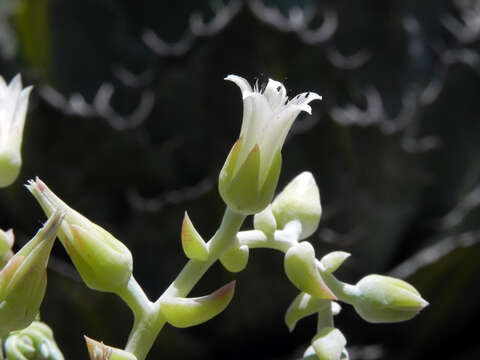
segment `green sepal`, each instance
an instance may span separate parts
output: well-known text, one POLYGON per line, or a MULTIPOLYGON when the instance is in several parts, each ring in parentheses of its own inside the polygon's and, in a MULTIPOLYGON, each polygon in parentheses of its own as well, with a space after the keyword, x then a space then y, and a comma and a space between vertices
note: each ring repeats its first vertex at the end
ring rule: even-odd
POLYGON ((223 266, 229 271, 235 273, 244 270, 248 263, 249 253, 249 249, 247 245, 243 245, 239 247, 235 247, 228 251, 219 258, 223 266))
POLYGON ((346 252, 340 251, 336 251, 326 254, 320 261, 324 268, 327 273, 332 273, 336 271, 351 254, 346 252))
POLYGON ((299 243, 288 250, 284 259, 284 266, 286 274, 290 281, 300 290, 318 298, 336 300, 336 298, 332 291, 326 285, 316 269, 315 260, 315 252, 313 246, 307 241, 299 243))
POLYGON ((244 214, 252 214, 252 206, 255 210, 258 197, 260 161, 260 151, 257 144, 249 153, 244 163, 241 165, 233 178, 231 178, 225 189, 221 194, 225 202, 233 209, 237 212, 244 214))
POLYGON ((241 137, 234 145, 219 176, 219 192, 226 205, 236 212, 246 215, 250 215, 260 212, 271 202, 277 185, 281 167, 281 152, 276 154, 266 174, 260 174, 260 160, 261 154, 259 146, 255 145, 248 155, 245 161, 239 167, 236 163, 243 142, 241 137), (264 178, 263 183, 261 178, 264 178))
POLYGON ((167 297, 160 299, 161 311, 168 323, 176 327, 183 328, 197 325, 207 321, 219 314, 227 307, 233 297, 235 285, 235 280, 226 285, 209 295, 195 298, 167 297))
POLYGON ((297 322, 303 318, 314 314, 325 309, 332 306, 332 302, 330 300, 313 297, 309 294, 301 292, 293 301, 287 310, 285 317, 285 322, 290 332, 294 330, 297 322))
POLYGON ((237 166, 237 162, 243 142, 243 140, 241 136, 234 144, 228 156, 220 173, 219 182, 220 192, 222 192, 222 188, 226 187, 233 179, 235 174, 235 170, 237 166))
POLYGON ((333 327, 325 327, 314 337, 312 341, 312 345, 319 360, 340 360, 346 344, 346 340, 343 334, 337 329, 333 327))
POLYGON ((21 169, 22 162, 21 158, 17 152, 7 150, 0 153, 0 188, 6 187, 10 185, 17 179, 21 169))
POLYGON ((207 246, 205 242, 201 236, 196 230, 186 211, 184 217, 182 224, 181 235, 182 247, 186 256, 190 259, 194 259, 202 261, 206 261, 209 255, 207 246))

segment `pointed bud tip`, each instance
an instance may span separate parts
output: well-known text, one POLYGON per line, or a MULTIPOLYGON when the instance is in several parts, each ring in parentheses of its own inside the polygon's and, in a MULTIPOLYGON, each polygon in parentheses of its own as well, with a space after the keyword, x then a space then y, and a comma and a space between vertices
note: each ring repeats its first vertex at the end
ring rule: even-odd
POLYGON ((430 303, 424 299, 422 298, 420 298, 420 306, 422 310, 428 306, 430 305, 430 303))
POLYGON ((230 296, 235 289, 236 281, 237 280, 233 280, 222 287, 213 293, 212 296, 213 299, 217 299, 230 296))
POLYGON ((44 192, 46 189, 46 185, 40 180, 38 176, 34 178, 36 179, 31 179, 27 180, 27 184, 25 184, 25 187, 31 192, 35 189, 41 192, 44 192))
POLYGON ((188 215, 187 211, 184 212, 184 217, 182 222, 181 231, 181 236, 182 242, 188 242, 192 240, 192 237, 188 236, 187 237, 187 232, 189 232, 191 224, 191 221, 188 215))

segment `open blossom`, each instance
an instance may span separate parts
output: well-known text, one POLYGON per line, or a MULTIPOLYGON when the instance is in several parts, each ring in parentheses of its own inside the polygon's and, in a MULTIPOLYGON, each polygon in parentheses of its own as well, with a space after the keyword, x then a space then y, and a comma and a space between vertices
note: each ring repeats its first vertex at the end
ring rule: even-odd
POLYGON ((317 93, 309 92, 300 94, 289 100, 284 85, 277 81, 270 79, 263 91, 256 86, 252 88, 246 80, 236 75, 229 75, 225 79, 235 83, 241 89, 243 101, 243 120, 239 139, 234 146, 220 175, 219 187, 221 195, 228 205, 235 210, 246 214, 259 212, 270 202, 276 187, 281 165, 281 150, 289 130, 299 113, 303 111, 311 114, 311 108, 308 104, 313 100, 322 99, 317 93))
POLYGON ((20 154, 26 113, 28 105, 29 97, 32 87, 30 86, 23 89, 22 84, 21 75, 16 75, 7 86, 6 82, 0 75, 0 187, 5 187, 13 183, 19 174, 22 162, 20 154))

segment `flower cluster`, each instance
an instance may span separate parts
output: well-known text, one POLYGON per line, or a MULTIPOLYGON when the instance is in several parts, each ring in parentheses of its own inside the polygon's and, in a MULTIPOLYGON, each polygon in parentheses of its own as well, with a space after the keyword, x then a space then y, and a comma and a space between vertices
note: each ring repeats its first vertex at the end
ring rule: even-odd
MULTIPOLYGON (((36 320, 46 287, 46 267, 54 241, 57 235, 85 284, 93 290, 111 292, 122 298, 134 313, 134 324, 126 346, 122 349, 85 337, 91 360, 144 360, 163 326, 169 324, 182 329, 203 323, 220 314, 228 307, 235 293, 235 280, 204 296, 188 297, 189 293, 209 268, 218 260, 230 272, 240 272, 247 266, 250 250, 259 247, 275 249, 284 253, 284 270, 287 278, 300 292, 286 311, 285 322, 291 332, 303 317, 317 315, 317 329, 302 359, 348 360, 347 339, 334 324, 333 317, 341 311, 340 302, 351 305, 363 320, 374 323, 408 321, 428 305, 415 288, 403 280, 374 274, 366 276, 356 284, 348 284, 337 279, 334 274, 351 254, 341 251, 334 251, 318 259, 313 244, 305 240, 317 231, 322 213, 319 190, 312 173, 303 172, 295 178, 274 198, 281 168, 283 144, 292 125, 301 112, 311 113, 310 101, 322 99, 315 92, 306 92, 289 99, 285 87, 280 82, 270 79, 262 90, 256 85, 252 88, 246 79, 231 74, 225 79, 235 83, 241 90, 243 102, 243 119, 239 138, 233 146, 219 175, 219 191, 227 207, 219 229, 209 241, 204 240, 185 212, 180 238, 188 262, 178 276, 156 302, 149 299, 133 276, 133 257, 127 246, 104 229, 70 207, 37 177, 26 185, 49 219, 33 238, 15 254, 11 251, 14 241, 13 231, 0 231, 0 340, 5 339, 4 350, 9 360, 32 359, 64 360, 54 341, 52 331, 44 324, 36 320), (248 214, 254 216, 254 229, 239 231, 248 214)), ((23 89, 19 75, 8 86, 0 76, 0 187, 10 185, 18 175, 21 163, 20 148, 30 88, 23 89)))

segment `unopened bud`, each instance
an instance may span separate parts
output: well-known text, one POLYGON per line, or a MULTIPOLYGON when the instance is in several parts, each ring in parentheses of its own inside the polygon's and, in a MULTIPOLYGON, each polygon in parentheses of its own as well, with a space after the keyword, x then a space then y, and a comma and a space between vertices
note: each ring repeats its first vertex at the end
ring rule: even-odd
POLYGON ((319 191, 313 176, 310 172, 303 172, 291 181, 275 199, 272 204, 272 210, 277 222, 278 227, 282 228, 288 223, 294 220, 299 220, 302 225, 302 232, 299 239, 305 239, 314 233, 318 227, 322 211, 320 201, 319 191))
POLYGON ((99 342, 88 337, 84 336, 87 346, 89 355, 91 360, 136 360, 136 356, 129 352, 120 349, 105 345, 103 342, 99 342))
POLYGON ((290 248, 287 252, 284 259, 284 266, 287 276, 290 280, 298 289, 318 298, 329 299, 335 300, 336 298, 332 291, 326 286, 322 278, 316 269, 315 258, 315 252, 313 246, 308 242, 304 241, 290 248))
POLYGON ((27 244, 16 254, 7 263, 0 273, 0 338, 11 331, 21 329, 26 327, 35 319, 44 296, 46 287, 46 268, 51 250, 59 227, 64 216, 56 212, 27 244))
POLYGON ((424 300, 416 289, 405 281, 391 277, 373 274, 365 277, 358 282, 356 286, 360 294, 353 303, 353 305, 358 314, 365 320, 372 323, 390 323, 406 321, 414 317, 424 308, 429 304, 424 300))
POLYGON ((132 273, 133 261, 131 253, 125 245, 108 232, 68 206, 49 189, 38 177, 35 181, 30 181, 27 187, 40 204, 44 212, 48 215, 57 210, 65 212, 65 219, 59 231, 58 236, 86 285, 95 290, 110 292, 115 292, 127 285, 132 273))
POLYGON ((161 298, 160 302, 161 306, 161 311, 167 320, 167 322, 176 327, 183 328, 197 325, 207 321, 221 313, 228 305, 233 297, 235 285, 235 280, 226 285, 209 295, 195 298, 169 297, 161 298))
POLYGON ((24 360, 28 359, 49 360, 65 360, 54 339, 52 330, 44 323, 39 321, 35 321, 25 329, 11 332, 5 340, 5 354, 9 360, 24 360))
POLYGON ((312 345, 319 360, 341 360, 342 356, 342 352, 344 351, 346 343, 346 339, 339 329, 331 327, 325 327, 314 337, 312 341, 312 345))

